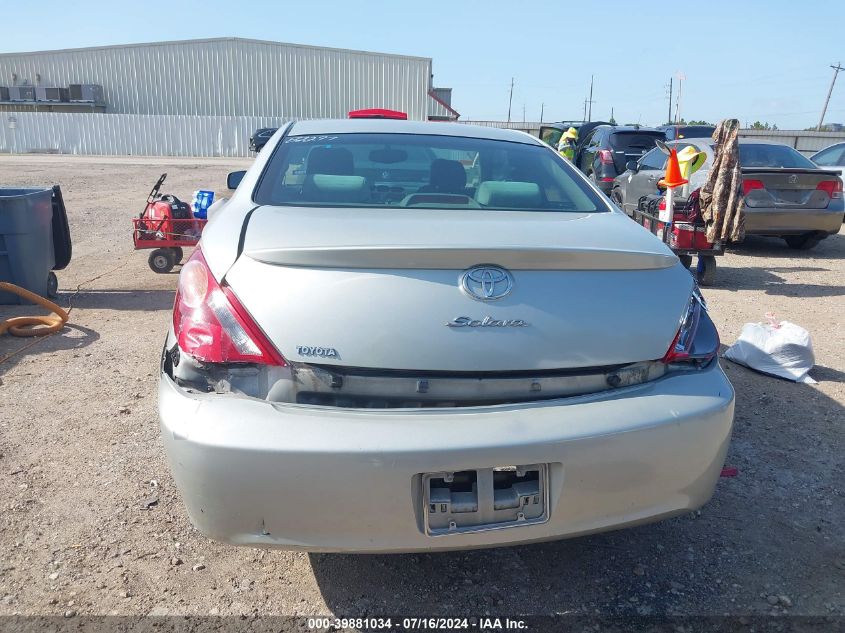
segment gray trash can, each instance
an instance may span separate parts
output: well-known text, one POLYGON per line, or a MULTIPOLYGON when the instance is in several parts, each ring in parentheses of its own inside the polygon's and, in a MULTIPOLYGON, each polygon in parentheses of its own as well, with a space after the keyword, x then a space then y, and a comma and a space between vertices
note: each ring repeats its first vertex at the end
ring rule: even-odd
MULTIPOLYGON (((56 276, 50 272, 56 265, 52 226, 53 212, 53 190, 49 188, 0 188, 0 281, 10 282, 43 296, 49 296, 56 289, 49 287, 56 276)), ((26 303, 23 299, 10 293, 0 291, 0 304, 26 303)))

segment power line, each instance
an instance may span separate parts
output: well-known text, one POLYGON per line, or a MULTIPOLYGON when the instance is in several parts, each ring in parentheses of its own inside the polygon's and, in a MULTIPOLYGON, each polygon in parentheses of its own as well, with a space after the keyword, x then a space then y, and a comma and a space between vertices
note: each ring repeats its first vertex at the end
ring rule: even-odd
POLYGON ((839 72, 844 70, 840 62, 835 66, 830 66, 834 71, 830 86, 824 104, 816 131, 820 131, 823 124, 823 122, 829 103, 836 80, 839 72))

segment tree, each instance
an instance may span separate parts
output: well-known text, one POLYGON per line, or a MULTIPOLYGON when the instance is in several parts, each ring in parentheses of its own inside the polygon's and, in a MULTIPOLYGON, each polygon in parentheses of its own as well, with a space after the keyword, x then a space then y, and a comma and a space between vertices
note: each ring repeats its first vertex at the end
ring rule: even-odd
POLYGON ((771 124, 771 125, 767 122, 763 123, 759 121, 755 121, 749 128, 755 130, 771 130, 773 131, 778 129, 777 125, 771 124))
POLYGON ((693 120, 687 121, 683 118, 678 121, 670 121, 663 124, 668 126, 675 125, 715 125, 704 120, 693 120))

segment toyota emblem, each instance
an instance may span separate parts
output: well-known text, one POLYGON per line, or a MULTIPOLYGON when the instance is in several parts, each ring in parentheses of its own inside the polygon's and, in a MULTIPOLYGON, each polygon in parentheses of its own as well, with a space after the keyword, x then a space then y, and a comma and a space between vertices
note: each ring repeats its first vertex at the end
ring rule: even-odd
POLYGON ((460 279, 460 287, 465 294, 479 301, 492 301, 500 299, 508 295, 513 287, 513 276, 506 270, 498 266, 490 265, 481 265, 465 270, 460 279))

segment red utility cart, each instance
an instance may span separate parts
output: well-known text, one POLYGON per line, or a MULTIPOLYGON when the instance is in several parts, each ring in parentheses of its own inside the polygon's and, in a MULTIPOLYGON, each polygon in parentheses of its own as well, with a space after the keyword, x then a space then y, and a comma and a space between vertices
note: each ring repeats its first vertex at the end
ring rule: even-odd
POLYGON ((720 242, 711 243, 707 241, 705 227, 699 216, 689 210, 688 198, 676 198, 673 205, 674 209, 673 219, 671 223, 662 222, 659 218, 660 211, 665 209, 665 196, 656 194, 641 197, 637 208, 633 213, 633 219, 658 237, 669 246, 687 268, 691 267, 693 255, 697 256, 696 277, 701 285, 708 286, 715 282, 716 266, 716 257, 724 254, 724 244, 720 242))
POLYGON ((153 249, 148 259, 149 266, 155 273, 166 273, 171 271, 176 264, 180 263, 184 255, 183 248, 196 246, 207 220, 193 217, 190 205, 171 195, 158 193, 166 177, 166 173, 160 176, 150 193, 144 210, 139 217, 133 218, 133 240, 135 249, 153 249))

